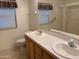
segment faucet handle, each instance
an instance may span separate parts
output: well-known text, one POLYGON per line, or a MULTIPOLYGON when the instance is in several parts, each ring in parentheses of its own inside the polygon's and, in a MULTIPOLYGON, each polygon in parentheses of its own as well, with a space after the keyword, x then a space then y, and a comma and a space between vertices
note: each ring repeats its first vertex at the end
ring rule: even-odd
POLYGON ((74 43, 74 39, 69 39, 71 40, 69 41, 74 43))
POLYGON ((71 41, 74 41, 74 39, 71 39, 71 41))
POLYGON ((70 47, 75 47, 74 39, 70 39, 70 42, 69 40, 68 44, 70 47))

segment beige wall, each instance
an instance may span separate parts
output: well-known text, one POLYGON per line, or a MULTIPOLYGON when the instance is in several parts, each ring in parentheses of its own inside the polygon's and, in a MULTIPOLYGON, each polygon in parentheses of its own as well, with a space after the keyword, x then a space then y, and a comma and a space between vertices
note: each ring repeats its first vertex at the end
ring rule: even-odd
POLYGON ((75 34, 79 34, 79 28, 77 27, 79 24, 79 15, 78 17, 79 13, 79 6, 66 7, 62 8, 59 6, 62 5, 75 3, 79 3, 79 0, 53 0, 54 10, 54 14, 55 12, 54 16, 55 15, 57 19, 54 25, 54 22, 52 26, 55 26, 53 28, 59 27, 59 31, 61 28, 61 30, 71 33, 75 34))
POLYGON ((74 3, 78 3, 79 1, 79 0, 64 0, 66 4, 74 3))
POLYGON ((16 16, 17 20, 17 28, 16 29, 12 29, 8 30, 10 29, 6 30, 0 30, 0 50, 8 49, 9 48, 13 47, 16 40, 20 38, 24 37, 24 32, 25 32, 29 29, 28 20, 28 1, 26 0, 17 0, 18 6, 18 8, 16 10, 16 14, 17 18, 16 16))
POLYGON ((66 19, 68 20, 66 20, 67 22, 66 26, 67 24, 67 32, 74 33, 74 34, 78 34, 79 36, 79 26, 78 28, 79 22, 79 7, 77 6, 72 7, 68 8, 68 12, 67 13, 68 15, 66 19))
POLYGON ((54 21, 51 25, 52 27, 52 28, 60 30, 62 30, 62 26, 61 21, 62 13, 61 15, 62 11, 60 7, 60 6, 64 4, 64 0, 52 0, 53 7, 53 11, 52 14, 53 12, 52 16, 56 17, 55 23, 54 21))
MULTIPOLYGON (((67 13, 62 15, 66 16, 64 17, 66 18, 64 24, 65 22, 65 25, 66 31, 74 34, 78 34, 79 36, 79 27, 78 29, 79 21, 79 15, 78 17, 79 13, 79 6, 71 6, 73 7, 69 6, 71 7, 63 7, 67 9, 66 10, 62 9, 65 10, 63 11, 67 13)), ((66 4, 79 3, 79 0, 66 0, 65 3, 66 4)), ((64 19, 63 18, 63 20, 64 20, 64 19)))
POLYGON ((36 0, 28 0, 29 4, 29 22, 30 20, 29 24, 30 30, 36 30, 38 27, 37 14, 37 7, 38 9, 37 5, 38 7, 38 1, 36 0))
POLYGON ((37 0, 41 3, 52 3, 52 0, 37 0))

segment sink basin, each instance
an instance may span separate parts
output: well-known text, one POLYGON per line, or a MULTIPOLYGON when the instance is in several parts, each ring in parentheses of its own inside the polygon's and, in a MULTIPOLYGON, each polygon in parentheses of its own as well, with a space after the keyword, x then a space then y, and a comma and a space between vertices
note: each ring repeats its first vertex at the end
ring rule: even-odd
POLYGON ((72 59, 79 59, 79 47, 77 45, 77 48, 75 48, 71 47, 64 43, 57 43, 53 45, 53 48, 54 52, 55 52, 59 55, 65 58, 72 59))
POLYGON ((44 33, 42 31, 41 33, 38 31, 34 31, 30 33, 32 36, 40 38, 40 37, 44 36, 44 33))

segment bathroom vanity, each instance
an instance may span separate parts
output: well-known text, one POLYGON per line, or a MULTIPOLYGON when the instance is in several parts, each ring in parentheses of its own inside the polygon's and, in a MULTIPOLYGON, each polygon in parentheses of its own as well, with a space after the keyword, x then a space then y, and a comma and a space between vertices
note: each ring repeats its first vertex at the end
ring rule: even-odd
MULTIPOLYGON (((32 38, 33 37, 28 36, 27 32, 25 35, 26 43, 26 45, 27 55, 29 59, 59 59, 57 57, 44 47, 40 44, 42 42, 39 43, 32 38)), ((39 40, 39 39, 40 38, 36 39, 39 40)), ((47 43, 47 45, 48 45, 48 44, 47 43)))
POLYGON ((77 36, 75 37, 75 35, 71 35, 71 34, 68 33, 62 32, 61 31, 57 31, 57 30, 52 30, 54 32, 46 31, 44 30, 41 33, 40 31, 30 31, 25 33, 25 40, 26 40, 26 51, 27 51, 27 55, 28 55, 29 59, 79 59, 79 40, 75 39, 75 41, 74 41, 75 43, 74 43, 76 45, 76 47, 71 47, 68 43, 70 43, 70 40, 71 40, 71 36, 74 36, 75 38, 78 38, 79 36, 78 37, 77 36), (66 34, 68 34, 67 36, 66 34), (71 36, 69 36, 70 34, 71 36), (70 37, 70 38, 69 38, 70 37))

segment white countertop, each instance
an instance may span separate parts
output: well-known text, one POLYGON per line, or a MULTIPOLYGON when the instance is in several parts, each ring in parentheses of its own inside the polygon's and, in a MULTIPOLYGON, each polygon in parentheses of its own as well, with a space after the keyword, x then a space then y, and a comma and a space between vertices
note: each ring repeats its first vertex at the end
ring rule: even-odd
POLYGON ((36 36, 35 34, 31 34, 37 31, 28 31, 30 32, 26 32, 25 35, 26 35, 32 39, 32 40, 36 42, 47 50, 53 54, 60 59, 68 59, 64 57, 63 57, 58 54, 54 52, 53 47, 54 44, 58 42, 62 42, 69 43, 67 41, 62 38, 58 37, 54 35, 48 34, 47 32, 43 32, 43 34, 41 36, 39 35, 36 36))
POLYGON ((60 56, 54 52, 52 48, 53 48, 53 44, 55 44, 57 42, 62 41, 66 42, 66 41, 60 38, 58 38, 54 36, 48 34, 44 32, 42 36, 41 37, 37 36, 35 36, 31 34, 33 32, 28 31, 30 32, 25 33, 25 35, 26 35, 31 38, 32 38, 32 40, 36 41, 36 42, 49 51, 60 59, 67 59, 65 58, 60 56))

